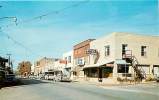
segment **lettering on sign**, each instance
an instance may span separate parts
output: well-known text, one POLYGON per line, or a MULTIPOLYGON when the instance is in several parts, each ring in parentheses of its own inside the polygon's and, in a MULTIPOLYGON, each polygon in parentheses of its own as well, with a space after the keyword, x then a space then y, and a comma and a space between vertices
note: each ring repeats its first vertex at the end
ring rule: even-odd
POLYGON ((88 49, 87 51, 86 49, 86 54, 95 55, 97 54, 97 51, 94 49, 88 49))

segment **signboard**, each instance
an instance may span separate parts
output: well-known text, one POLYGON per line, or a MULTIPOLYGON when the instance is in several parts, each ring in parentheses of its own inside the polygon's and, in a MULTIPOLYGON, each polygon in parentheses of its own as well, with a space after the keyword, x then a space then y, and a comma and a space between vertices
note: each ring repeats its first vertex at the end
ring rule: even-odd
POLYGON ((67 64, 67 61, 65 60, 60 60, 59 63, 63 64, 67 64))
POLYGON ((93 49, 88 49, 87 51, 86 49, 86 54, 95 55, 97 54, 97 50, 93 49))

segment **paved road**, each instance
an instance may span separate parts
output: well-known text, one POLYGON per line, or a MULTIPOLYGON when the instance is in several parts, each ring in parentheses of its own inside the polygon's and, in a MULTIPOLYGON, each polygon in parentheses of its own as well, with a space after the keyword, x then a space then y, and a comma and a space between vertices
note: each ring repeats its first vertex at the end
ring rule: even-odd
POLYGON ((48 82, 42 82, 35 80, 30 80, 32 81, 25 80, 24 82, 27 84, 23 85, 11 87, 2 88, 0 91, 0 100, 159 100, 159 88, 158 86, 141 88, 142 89, 135 88, 135 91, 131 86, 130 90, 128 87, 120 88, 112 88, 110 87, 106 88, 93 85, 89 85, 78 83, 64 83, 56 82, 58 83, 48 82))

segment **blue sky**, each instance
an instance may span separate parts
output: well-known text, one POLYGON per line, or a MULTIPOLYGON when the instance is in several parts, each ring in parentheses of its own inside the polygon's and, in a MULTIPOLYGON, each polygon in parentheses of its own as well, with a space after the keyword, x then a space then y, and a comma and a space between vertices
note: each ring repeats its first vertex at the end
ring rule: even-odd
POLYGON ((66 7, 70 7, 70 6, 81 2, 69 1, 51 1, 43 2, 45 1, 16 2, 18 1, 13 2, 1 1, 0 4, 3 7, 0 7, 0 17, 11 16, 16 16, 19 24, 16 26, 13 19, 0 19, 0 26, 2 27, 1 31, 10 35, 10 36, 24 45, 32 51, 27 50, 16 44, 5 36, 0 32, 0 53, 3 57, 7 53, 12 53, 12 58, 16 66, 17 63, 23 60, 29 60, 33 62, 41 57, 47 56, 50 57, 61 57, 63 53, 68 51, 72 49, 73 45, 82 41, 89 38, 98 38, 104 36, 113 32, 130 32, 139 34, 150 35, 159 35, 159 24, 158 13, 159 13, 157 5, 158 4, 157 0, 150 0, 130 1, 132 0, 124 1, 126 0, 121 1, 117 0, 111 1, 106 0, 104 1, 91 1, 91 0, 86 3, 82 3, 78 6, 66 9, 57 14, 52 13, 47 16, 40 18, 42 19, 37 19, 30 22, 20 23, 22 21, 30 19, 37 16, 62 9, 66 7), (9 24, 13 24, 7 27, 5 26, 9 24))

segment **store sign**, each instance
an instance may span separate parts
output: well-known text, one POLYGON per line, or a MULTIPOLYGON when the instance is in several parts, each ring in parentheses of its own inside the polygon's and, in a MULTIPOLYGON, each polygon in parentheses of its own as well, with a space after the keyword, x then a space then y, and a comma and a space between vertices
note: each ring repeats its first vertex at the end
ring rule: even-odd
POLYGON ((93 49, 88 49, 87 51, 86 49, 86 54, 95 55, 97 54, 97 50, 93 49))
POLYGON ((60 60, 60 62, 59 60, 60 64, 67 64, 67 61, 65 60, 60 60))

